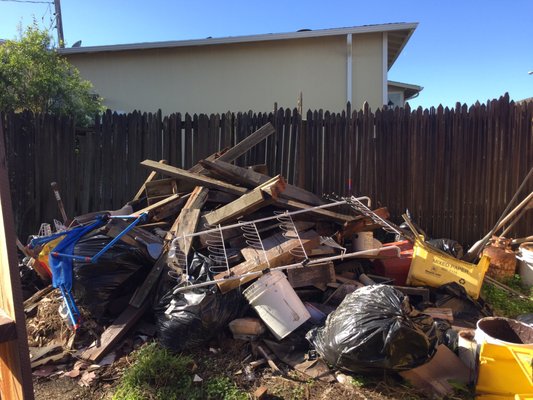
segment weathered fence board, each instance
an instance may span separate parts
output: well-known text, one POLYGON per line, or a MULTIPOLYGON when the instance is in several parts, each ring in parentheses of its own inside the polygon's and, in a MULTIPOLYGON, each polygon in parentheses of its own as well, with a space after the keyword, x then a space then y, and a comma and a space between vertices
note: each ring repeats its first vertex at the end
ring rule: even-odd
MULTIPOLYGON (((271 175, 283 174, 289 183, 298 184, 317 194, 369 195, 376 206, 388 206, 395 221, 408 208, 418 224, 434 237, 449 237, 470 245, 490 229, 533 164, 533 102, 516 104, 506 97, 470 106, 457 104, 455 108, 382 109, 373 112, 367 107, 352 111, 349 104, 341 113, 320 110, 310 111, 301 116, 296 109, 278 109, 270 113, 232 113, 205 115, 174 114, 164 117, 159 113, 134 113, 118 115, 109 111, 98 117, 91 128, 77 129, 69 119, 23 113, 3 113, 2 120, 4 127, 17 229, 22 238, 37 231, 40 223, 60 218, 50 187, 52 180, 59 183, 69 216, 93 211, 119 208, 131 199, 148 174, 138 164, 145 159, 165 159, 172 165, 186 170, 213 153, 240 141, 267 122, 272 122, 278 132, 236 160, 236 165, 266 164, 271 175)), ((533 222, 533 212, 529 212, 511 232, 513 236, 525 236, 533 222)), ((531 181, 526 190, 533 190, 531 181)))

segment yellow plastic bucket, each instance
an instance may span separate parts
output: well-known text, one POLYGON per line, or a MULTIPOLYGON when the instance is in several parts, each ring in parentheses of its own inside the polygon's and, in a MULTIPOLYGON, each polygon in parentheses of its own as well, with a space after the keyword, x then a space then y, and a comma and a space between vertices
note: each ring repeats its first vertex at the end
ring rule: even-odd
POLYGON ((488 317, 479 321, 476 333, 476 339, 480 345, 478 377, 476 388, 476 392, 481 395, 492 396, 486 398, 517 399, 524 399, 533 398, 533 372, 532 368, 533 358, 533 327, 512 319, 488 317))
POLYGON ((407 285, 425 285, 433 287, 438 287, 447 283, 455 282, 464 287, 468 294, 476 300, 479 296, 485 274, 490 264, 490 258, 483 256, 477 265, 468 263, 457 259, 429 245, 422 240, 416 238, 411 265, 407 279, 407 285))

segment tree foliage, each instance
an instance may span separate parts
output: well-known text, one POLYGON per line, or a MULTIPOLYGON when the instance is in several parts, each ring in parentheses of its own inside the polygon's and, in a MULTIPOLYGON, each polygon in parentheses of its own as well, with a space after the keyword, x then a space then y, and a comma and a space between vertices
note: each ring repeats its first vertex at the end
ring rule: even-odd
POLYGON ((17 111, 27 109, 37 113, 47 113, 57 115, 68 115, 74 117, 78 123, 85 123, 96 113, 102 111, 101 98, 92 93, 92 84, 88 81, 81 78, 78 70, 73 66, 51 46, 51 38, 48 32, 41 30, 34 24, 21 33, 19 40, 9 40, 0 45, 0 110, 13 109, 17 111))

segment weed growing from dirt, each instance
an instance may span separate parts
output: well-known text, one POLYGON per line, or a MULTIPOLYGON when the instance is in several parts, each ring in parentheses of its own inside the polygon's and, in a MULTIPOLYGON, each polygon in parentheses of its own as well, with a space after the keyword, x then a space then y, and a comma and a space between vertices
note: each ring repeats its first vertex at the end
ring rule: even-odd
POLYGON ((514 318, 522 314, 533 313, 533 299, 532 292, 533 288, 527 288, 522 283, 519 275, 515 275, 514 277, 504 280, 503 283, 528 297, 527 299, 522 299, 488 283, 483 285, 481 294, 485 301, 491 305, 497 315, 510 318, 514 318))
POLYGON ((167 350, 162 348, 156 343, 151 343, 133 354, 134 362, 125 372, 121 383, 113 396, 113 400, 183 400, 187 399, 230 400, 248 400, 248 395, 241 391, 237 387, 228 377, 213 377, 201 384, 194 384, 193 379, 195 364, 191 357, 173 354, 167 350))

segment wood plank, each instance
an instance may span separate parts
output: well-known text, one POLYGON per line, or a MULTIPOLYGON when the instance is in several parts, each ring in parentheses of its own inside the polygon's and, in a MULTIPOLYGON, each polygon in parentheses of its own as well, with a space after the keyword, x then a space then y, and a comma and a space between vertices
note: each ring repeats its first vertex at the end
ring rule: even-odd
MULTIPOLYGON (((215 171, 236 184, 251 188, 255 187, 266 182, 271 178, 267 176, 248 168, 245 168, 230 164, 219 159, 213 162, 205 160, 199 162, 207 169, 215 171)), ((287 184, 287 186, 281 197, 302 202, 315 206, 325 204, 318 196, 306 190, 293 185, 287 184)))
MULTIPOLYGON (((196 209, 201 210, 201 209, 207 200, 210 190, 206 188, 201 186, 197 186, 193 191, 188 199, 181 212, 183 212, 186 210, 191 210, 196 209)), ((173 224, 171 228, 167 234, 165 240, 169 241, 173 239, 173 237, 177 236, 178 229, 181 222, 184 217, 180 218, 182 213, 180 213, 173 224)))
MULTIPOLYGON (((345 223, 353 220, 357 217, 338 213, 325 209, 314 209, 305 214, 308 218, 313 217, 320 220, 332 220, 339 223, 345 223)), ((294 210, 299 210, 310 209, 309 205, 296 201, 279 198, 272 203, 277 207, 285 209, 294 210)))
MULTIPOLYGON (((297 258, 293 255, 292 251, 300 247, 300 240, 296 239, 291 239, 267 251, 266 255, 268 262, 264 261, 264 258, 259 262, 252 260, 245 261, 230 269, 230 275, 237 276, 250 272, 262 271, 267 268, 272 268, 278 266, 286 265, 292 263, 297 258)), ((318 234, 313 231, 302 232, 300 238, 306 252, 318 246, 320 242, 318 234)), ((223 294, 239 286, 256 278, 247 276, 240 279, 231 280, 219 283, 218 286, 223 294)), ((226 272, 215 275, 215 279, 222 279, 228 275, 226 272)))
POLYGON ((0 397, 4 399, 33 399, 34 397, 24 312, 22 290, 17 259, 16 237, 7 165, 6 150, 4 139, 3 123, 0 122, 0 278, 0 307, 9 319, 15 321, 16 335, 17 339, 0 343, 0 397))
POLYGON ((204 186, 208 188, 217 189, 232 194, 242 195, 248 191, 247 189, 232 185, 225 182, 214 179, 198 174, 186 171, 179 168, 160 164, 152 160, 146 160, 140 163, 141 165, 159 172, 164 175, 173 177, 187 181, 198 186, 204 186))
POLYGON ((258 210, 271 204, 285 188, 286 184, 280 175, 266 182, 247 194, 245 194, 233 202, 226 205, 205 215, 205 219, 208 224, 214 226, 232 221, 241 216, 250 214, 258 210))
POLYGON ((228 162, 234 161, 256 145, 264 140, 276 131, 274 127, 271 123, 267 123, 257 130, 245 138, 236 145, 231 148, 219 157, 218 160, 228 162))
POLYGON ((289 282, 293 288, 305 287, 306 286, 321 285, 333 282, 335 282, 335 272, 333 262, 327 262, 327 263, 301 267, 301 268, 288 269, 287 272, 289 282))
POLYGON ((167 264, 167 252, 165 247, 161 254, 145 279, 141 285, 137 289, 130 300, 129 305, 135 308, 139 308, 142 307, 148 297, 158 281, 161 274, 164 268, 167 264))
POLYGON ((90 348, 82 353, 81 358, 92 361, 97 362, 103 358, 107 354, 112 351, 114 347, 134 325, 142 316, 148 307, 149 302, 145 301, 139 308, 129 305, 111 325, 102 333, 99 345, 90 348))

